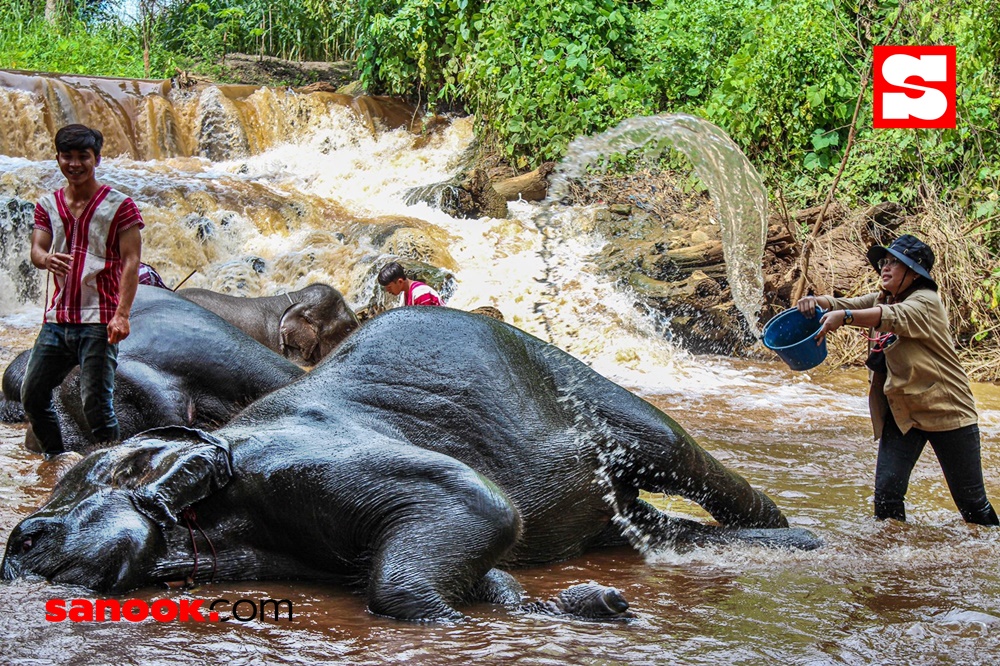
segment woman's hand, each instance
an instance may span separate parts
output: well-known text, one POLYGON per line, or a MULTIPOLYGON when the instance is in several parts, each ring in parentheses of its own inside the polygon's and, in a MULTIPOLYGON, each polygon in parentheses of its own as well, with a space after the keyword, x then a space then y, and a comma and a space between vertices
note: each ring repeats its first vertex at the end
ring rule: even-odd
POLYGON ((816 313, 816 309, 822 307, 818 297, 814 296, 805 296, 796 303, 796 307, 806 318, 810 319, 814 317, 816 313))
POLYGON ((842 326, 846 315, 845 310, 833 310, 825 313, 820 320, 821 327, 814 336, 817 341, 817 345, 822 343, 827 334, 836 330, 842 326))

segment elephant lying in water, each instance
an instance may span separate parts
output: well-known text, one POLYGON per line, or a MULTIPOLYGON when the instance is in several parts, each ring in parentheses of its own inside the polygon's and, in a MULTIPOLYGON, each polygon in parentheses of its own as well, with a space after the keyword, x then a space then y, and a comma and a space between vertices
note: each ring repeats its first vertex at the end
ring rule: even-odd
MULTIPOLYGON (((816 548, 821 541, 803 529, 791 529, 774 503, 708 454, 668 416, 560 350, 499 321, 446 308, 399 308, 371 320, 307 376, 260 399, 213 435, 180 428, 154 430, 85 458, 63 478, 46 504, 11 532, 2 566, 3 579, 30 574, 113 593, 190 576, 195 568, 201 581, 215 572, 220 579, 303 578, 364 585, 371 612, 402 619, 454 619, 462 616, 454 606, 472 600, 511 601, 517 598, 516 583, 501 568, 558 562, 603 545, 657 545, 744 540, 783 547, 816 548), (719 527, 667 516, 638 498, 639 489, 681 495, 702 504, 723 526, 719 527), (193 515, 214 546, 215 561, 197 567, 189 532, 176 524, 193 515)), ((614 600, 605 607, 623 610, 614 600)))
MULTIPOLYGON (((286 385, 304 373, 302 369, 259 344, 214 314, 164 289, 140 285, 132 308, 130 336, 120 343, 114 403, 123 439, 154 426, 181 425, 214 428, 230 420, 240 409, 269 392, 286 385)), ((84 451, 93 444, 81 401, 78 370, 74 370, 54 393, 53 399, 67 450, 84 451)), ((6 406, 10 407, 20 400, 20 388, 29 352, 25 352, 12 362, 5 372, 3 386, 6 406)), ((28 447, 37 450, 30 428, 26 440, 28 447)))
POLYGON ((203 289, 180 289, 177 294, 215 313, 267 347, 302 365, 314 365, 327 355, 359 326, 359 321, 338 290, 323 284, 313 284, 303 289, 276 296, 253 298, 231 296, 203 289))

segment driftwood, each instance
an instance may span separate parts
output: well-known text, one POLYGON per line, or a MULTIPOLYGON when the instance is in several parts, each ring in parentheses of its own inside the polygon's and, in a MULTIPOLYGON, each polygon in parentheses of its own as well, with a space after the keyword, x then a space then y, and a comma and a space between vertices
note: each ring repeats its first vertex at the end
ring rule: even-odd
POLYGON ((679 269, 688 269, 719 264, 723 261, 723 250, 721 241, 710 240, 695 245, 667 251, 667 256, 679 269))
POLYGON ((548 176, 554 169, 556 163, 548 162, 530 172, 514 177, 492 183, 493 187, 499 195, 507 201, 512 201, 520 198, 527 201, 539 201, 545 198, 548 187, 548 176))

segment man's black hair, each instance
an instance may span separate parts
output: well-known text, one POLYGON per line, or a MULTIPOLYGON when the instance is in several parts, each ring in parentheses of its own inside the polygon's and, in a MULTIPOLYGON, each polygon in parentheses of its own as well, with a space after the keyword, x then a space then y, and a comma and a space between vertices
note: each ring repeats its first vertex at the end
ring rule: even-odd
POLYGON ((81 124, 70 124, 59 129, 55 136, 55 145, 58 153, 63 153, 75 150, 83 151, 91 149, 96 157, 100 157, 104 141, 104 137, 100 131, 81 124))
POLYGON ((397 262, 390 262, 383 267, 380 271, 377 278, 380 285, 384 287, 402 278, 406 278, 405 272, 402 266, 397 262))

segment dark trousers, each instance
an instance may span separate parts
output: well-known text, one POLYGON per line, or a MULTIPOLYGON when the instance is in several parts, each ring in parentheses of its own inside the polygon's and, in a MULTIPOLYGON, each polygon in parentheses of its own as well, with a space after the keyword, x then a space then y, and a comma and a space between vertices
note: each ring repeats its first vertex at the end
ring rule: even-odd
POLYGON ((986 495, 981 465, 980 434, 977 424, 944 432, 929 432, 911 428, 904 436, 889 412, 879 445, 876 473, 874 506, 876 519, 894 519, 905 521, 904 501, 911 473, 925 445, 929 441, 937 457, 954 501, 966 522, 987 525, 999 525, 998 518, 986 495))
POLYGON ((44 454, 61 453, 64 447, 57 416, 52 404, 52 391, 59 386, 75 366, 80 365, 80 389, 85 418, 96 442, 117 441, 120 437, 118 424, 113 405, 114 380, 117 361, 118 345, 108 343, 106 324, 61 324, 45 323, 34 344, 25 373, 21 393, 23 408, 44 454))

